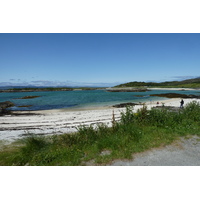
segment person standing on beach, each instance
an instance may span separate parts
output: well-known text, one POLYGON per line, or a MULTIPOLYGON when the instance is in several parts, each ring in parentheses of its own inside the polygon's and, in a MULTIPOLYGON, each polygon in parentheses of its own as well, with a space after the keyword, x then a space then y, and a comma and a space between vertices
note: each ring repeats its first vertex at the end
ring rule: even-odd
POLYGON ((183 108, 184 103, 183 98, 180 103, 180 108, 183 108))

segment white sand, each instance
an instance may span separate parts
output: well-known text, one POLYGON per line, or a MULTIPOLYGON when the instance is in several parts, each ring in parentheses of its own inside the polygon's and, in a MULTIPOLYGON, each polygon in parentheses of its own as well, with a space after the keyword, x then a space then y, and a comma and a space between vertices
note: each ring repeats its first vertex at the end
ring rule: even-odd
MULTIPOLYGON (((124 108, 118 108, 104 107, 93 110, 89 109, 90 110, 68 110, 64 109, 58 110, 34 111, 24 112, 27 113, 34 113, 37 115, 25 115, 13 116, 9 115, 5 116, 0 116, 0 140, 4 140, 7 142, 11 142, 17 139, 22 138, 31 133, 34 134, 39 135, 58 134, 76 132, 78 126, 83 125, 94 125, 100 123, 104 123, 109 126, 113 125, 112 124, 113 111, 114 111, 115 119, 118 120, 120 119, 120 113, 126 109, 124 108)), ((180 99, 170 99, 162 101, 159 105, 162 106, 162 102, 165 103, 165 106, 171 106, 180 107, 180 99)), ((147 102, 146 104, 149 110, 152 106, 153 107, 157 106, 156 102, 147 102)), ((184 99, 185 104, 194 100, 200 102, 200 100, 194 99, 184 99)), ((133 108, 135 113, 143 105, 138 105, 133 108)), ((25 113, 21 111, 20 113, 25 113)))
POLYGON ((153 90, 182 90, 180 91, 184 90, 188 91, 187 90, 189 91, 194 90, 199 90, 199 89, 185 88, 148 88, 146 89, 153 90))

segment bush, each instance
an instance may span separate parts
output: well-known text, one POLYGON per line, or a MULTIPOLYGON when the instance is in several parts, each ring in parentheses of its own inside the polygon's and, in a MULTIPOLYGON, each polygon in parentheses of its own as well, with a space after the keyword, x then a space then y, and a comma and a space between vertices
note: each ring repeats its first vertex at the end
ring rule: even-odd
POLYGON ((121 112, 121 118, 120 122, 123 124, 128 124, 133 123, 135 118, 134 115, 133 110, 132 112, 133 108, 133 107, 128 106, 127 105, 126 110, 125 112, 121 112))
POLYGON ((158 127, 165 127, 167 126, 172 128, 181 123, 182 123, 183 118, 181 113, 179 112, 173 112, 163 108, 162 110, 158 110, 154 109, 150 110, 148 118, 149 125, 154 125, 158 127))
POLYGON ((149 111, 147 110, 147 106, 143 105, 143 107, 137 111, 138 112, 134 115, 136 115, 136 119, 139 124, 141 124, 142 122, 143 125, 147 122, 149 114, 149 111))
POLYGON ((200 121, 200 103, 196 101, 191 101, 193 102, 188 103, 185 107, 183 111, 184 118, 196 121, 200 121))

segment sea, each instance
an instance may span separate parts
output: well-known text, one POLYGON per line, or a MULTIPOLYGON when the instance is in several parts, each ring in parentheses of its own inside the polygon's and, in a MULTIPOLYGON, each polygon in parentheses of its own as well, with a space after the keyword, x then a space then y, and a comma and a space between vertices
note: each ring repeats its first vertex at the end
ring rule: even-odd
POLYGON ((14 102, 15 106, 10 108, 10 110, 19 111, 28 111, 58 109, 82 109, 103 107, 110 106, 122 103, 126 103, 130 102, 134 103, 145 102, 160 101, 168 99, 168 98, 149 96, 152 94, 173 93, 190 94, 199 95, 200 91, 198 90, 154 90, 143 92, 109 92, 105 90, 81 90, 79 91, 57 91, 35 92, 22 92, 4 93, 0 93, 0 102, 9 101, 14 102), (26 96, 40 96, 32 99, 19 99, 26 96), (18 107, 21 106, 28 106, 30 107, 18 107))

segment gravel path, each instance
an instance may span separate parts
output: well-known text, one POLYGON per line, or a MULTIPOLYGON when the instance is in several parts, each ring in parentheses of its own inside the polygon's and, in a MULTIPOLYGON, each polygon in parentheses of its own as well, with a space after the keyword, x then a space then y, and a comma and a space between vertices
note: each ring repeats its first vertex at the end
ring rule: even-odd
POLYGON ((196 136, 190 136, 192 137, 188 138, 183 137, 179 140, 170 145, 166 146, 167 147, 153 149, 145 152, 136 154, 134 155, 132 160, 128 161, 122 161, 120 160, 112 162, 111 166, 200 166, 200 137, 196 136))

